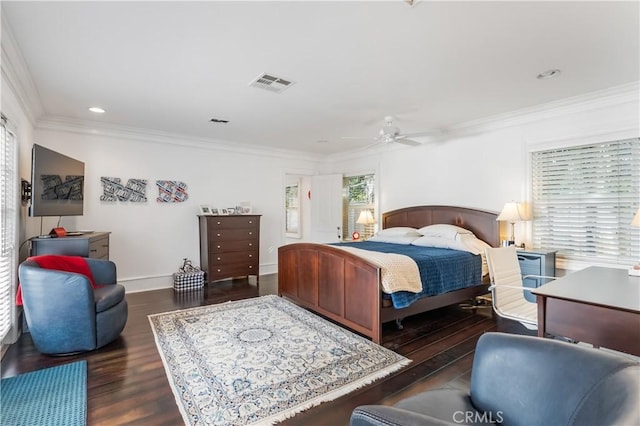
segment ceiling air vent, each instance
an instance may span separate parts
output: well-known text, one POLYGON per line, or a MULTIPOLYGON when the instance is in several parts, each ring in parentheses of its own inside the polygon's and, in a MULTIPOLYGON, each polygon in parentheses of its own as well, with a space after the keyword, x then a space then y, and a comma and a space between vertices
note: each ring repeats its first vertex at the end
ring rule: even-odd
POLYGON ((296 83, 267 73, 263 73, 248 85, 268 90, 272 92, 279 93, 296 83))

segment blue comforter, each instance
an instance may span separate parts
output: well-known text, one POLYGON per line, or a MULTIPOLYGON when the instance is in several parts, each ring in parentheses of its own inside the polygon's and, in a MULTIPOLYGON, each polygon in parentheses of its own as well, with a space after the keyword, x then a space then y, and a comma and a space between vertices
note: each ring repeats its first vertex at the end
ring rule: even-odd
POLYGON ((423 289, 421 293, 414 293, 403 291, 390 294, 394 308, 404 308, 420 298, 441 294, 479 284, 482 282, 482 263, 481 256, 462 251, 449 249, 364 241, 352 243, 340 243, 335 245, 349 246, 362 249, 388 253, 402 254, 411 257, 417 264, 422 281, 423 289))

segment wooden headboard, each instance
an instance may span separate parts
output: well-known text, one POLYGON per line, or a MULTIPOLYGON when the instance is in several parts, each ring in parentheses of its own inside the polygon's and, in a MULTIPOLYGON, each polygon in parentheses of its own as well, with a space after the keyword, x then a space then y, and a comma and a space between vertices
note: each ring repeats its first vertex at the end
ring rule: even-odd
POLYGON ((450 224, 462 227, 471 231, 480 239, 488 243, 493 247, 498 247, 500 242, 500 223, 496 220, 498 213, 455 206, 417 206, 394 210, 382 214, 382 229, 393 227, 404 226, 419 228, 425 226, 435 224, 450 224))

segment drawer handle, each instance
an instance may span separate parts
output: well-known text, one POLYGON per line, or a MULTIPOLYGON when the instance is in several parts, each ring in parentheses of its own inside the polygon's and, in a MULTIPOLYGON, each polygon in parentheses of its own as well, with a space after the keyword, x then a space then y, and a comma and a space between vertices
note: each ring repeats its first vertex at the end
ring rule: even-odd
POLYGON ((250 230, 248 234, 251 235, 252 235, 252 232, 250 230))
POLYGON ((247 257, 252 258, 252 254, 248 254, 250 255, 247 257))
POLYGON ((219 233, 217 233, 217 236, 219 237, 222 235, 219 233))
POLYGON ((249 269, 252 269, 252 266, 250 264, 249 269))
POLYGON ((249 220, 248 223, 251 224, 254 222, 251 220, 249 220))
POLYGON ((220 248, 222 247, 219 245, 217 245, 218 250, 220 248))
POLYGON ((90 252, 97 252, 97 249, 90 249, 90 252))
POLYGON ((219 261, 222 259, 219 257, 216 259, 219 261))
POLYGON ((247 244, 250 246, 252 246, 252 243, 247 244))
POLYGON ((217 269, 217 272, 221 272, 221 269, 217 269))
POLYGON ((222 223, 219 221, 216 223, 219 225, 222 223))

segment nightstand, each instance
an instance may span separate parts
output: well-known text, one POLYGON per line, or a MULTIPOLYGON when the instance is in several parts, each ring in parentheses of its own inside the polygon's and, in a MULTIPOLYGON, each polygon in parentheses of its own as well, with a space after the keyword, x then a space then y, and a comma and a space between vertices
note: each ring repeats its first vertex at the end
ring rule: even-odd
MULTIPOLYGON (((525 250, 517 250, 518 259, 523 276, 530 275, 548 276, 553 277, 556 275, 556 269, 555 260, 557 250, 537 249, 527 249, 525 250)), ((523 283, 525 287, 534 288, 551 281, 543 278, 528 277, 523 279, 523 283)), ((536 302, 536 296, 527 291, 524 294, 527 300, 534 303, 536 302)))

